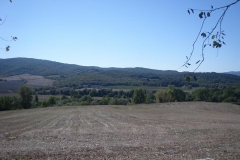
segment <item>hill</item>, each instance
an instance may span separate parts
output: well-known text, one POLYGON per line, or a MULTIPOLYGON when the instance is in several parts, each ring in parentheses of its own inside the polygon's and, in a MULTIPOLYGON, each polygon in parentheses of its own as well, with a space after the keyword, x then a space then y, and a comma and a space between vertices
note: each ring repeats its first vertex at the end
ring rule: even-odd
POLYGON ((0 77, 5 77, 19 75, 24 74, 28 74, 42 76, 56 81, 52 84, 57 87, 72 87, 77 88, 82 85, 91 85, 114 86, 118 85, 139 86, 167 86, 171 84, 180 87, 184 85, 191 85, 196 87, 201 86, 240 85, 240 77, 235 75, 210 72, 212 73, 202 73, 180 72, 168 70, 168 71, 150 69, 137 67, 138 68, 110 68, 90 67, 71 64, 67 64, 45 60, 26 58, 13 58, 9 59, 0 59, 0 77), (186 82, 184 76, 187 75, 193 75, 197 77, 198 81, 196 82, 192 80, 190 83, 186 82))
POLYGON ((227 74, 230 74, 240 76, 240 71, 232 71, 228 72, 224 72, 227 74))

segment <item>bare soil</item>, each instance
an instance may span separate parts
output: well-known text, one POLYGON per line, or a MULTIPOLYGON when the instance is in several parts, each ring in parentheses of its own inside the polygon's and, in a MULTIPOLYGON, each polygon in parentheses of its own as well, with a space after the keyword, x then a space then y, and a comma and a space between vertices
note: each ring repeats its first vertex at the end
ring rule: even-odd
POLYGON ((22 159, 185 159, 212 158, 217 160, 222 159, 240 159, 240 106, 224 103, 187 102, 181 103, 174 103, 155 104, 145 105, 111 106, 71 106, 34 109, 25 110, 0 112, 0 159, 13 159, 17 158, 22 159))

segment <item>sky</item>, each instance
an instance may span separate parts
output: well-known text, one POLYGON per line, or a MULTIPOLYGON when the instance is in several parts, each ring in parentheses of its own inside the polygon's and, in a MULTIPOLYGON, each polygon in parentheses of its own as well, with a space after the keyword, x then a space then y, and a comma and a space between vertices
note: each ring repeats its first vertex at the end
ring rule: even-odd
MULTIPOLYGON (((222 1, 216 0, 203 1, 197 0, 120 0, 45 0, 38 1, 28 0, 21 1, 15 0, 11 3, 7 0, 1 0, 0 5, 0 16, 2 20, 7 20, 0 27, 0 37, 11 40, 11 36, 18 36, 18 41, 5 41, 0 39, 0 58, 8 58, 23 57, 41 59, 85 66, 114 67, 141 67, 162 70, 193 71, 198 66, 194 63, 201 59, 201 52, 202 36, 197 42, 189 68, 181 67, 191 52, 193 43, 199 31, 202 21, 198 16, 198 11, 190 15, 187 12, 188 8, 201 9, 210 9, 212 4, 214 8, 234 2, 236 0, 226 0, 222 1), (10 44, 10 50, 8 53, 3 49, 10 44)), ((223 20, 222 27, 226 35, 224 40, 226 44, 219 50, 208 47, 204 50, 205 56, 205 61, 196 72, 217 72, 240 71, 240 7, 240 2, 229 8, 223 20)), ((217 21, 223 10, 219 10, 216 12, 212 13, 210 18, 207 18, 203 31, 210 31, 217 21)))

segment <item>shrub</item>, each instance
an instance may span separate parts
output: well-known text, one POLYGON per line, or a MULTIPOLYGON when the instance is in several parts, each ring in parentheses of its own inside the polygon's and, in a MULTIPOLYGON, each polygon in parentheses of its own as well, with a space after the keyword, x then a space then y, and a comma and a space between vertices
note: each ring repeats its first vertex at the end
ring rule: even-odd
POLYGON ((146 91, 145 90, 141 88, 137 88, 136 90, 135 88, 133 95, 132 100, 134 104, 144 103, 146 98, 146 91))

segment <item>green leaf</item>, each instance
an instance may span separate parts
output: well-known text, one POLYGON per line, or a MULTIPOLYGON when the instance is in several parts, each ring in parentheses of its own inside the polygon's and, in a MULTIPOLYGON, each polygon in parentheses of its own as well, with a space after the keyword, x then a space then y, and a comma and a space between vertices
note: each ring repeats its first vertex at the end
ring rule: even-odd
POLYGON ((210 12, 209 13, 208 11, 207 16, 210 17, 210 12))
POLYGON ((211 4, 211 9, 213 9, 213 6, 211 4))
POLYGON ((194 11, 195 10, 191 9, 192 13, 194 13, 194 11))
POLYGON ((203 18, 203 13, 202 11, 199 15, 200 18, 203 18))
POLYGON ((206 33, 203 32, 201 35, 203 38, 206 37, 206 33))
POLYGON ((7 53, 10 49, 10 46, 7 46, 6 49, 7 53))
POLYGON ((223 44, 226 45, 224 41, 223 40, 223 44))
POLYGON ((212 38, 213 40, 215 37, 215 35, 213 35, 212 38))
POLYGON ((218 46, 218 42, 217 41, 213 41, 213 48, 218 46))
POLYGON ((18 38, 16 37, 12 37, 12 38, 15 42, 18 38))
POLYGON ((188 9, 187 11, 189 14, 190 16, 190 11, 188 9))
POLYGON ((187 82, 190 82, 190 77, 188 76, 186 76, 185 79, 187 82))

